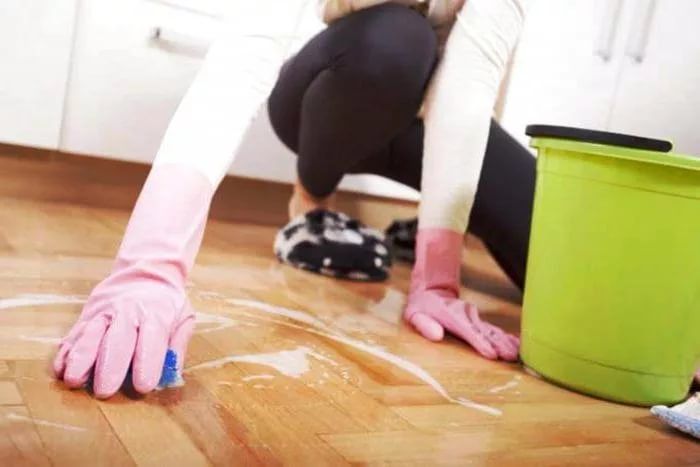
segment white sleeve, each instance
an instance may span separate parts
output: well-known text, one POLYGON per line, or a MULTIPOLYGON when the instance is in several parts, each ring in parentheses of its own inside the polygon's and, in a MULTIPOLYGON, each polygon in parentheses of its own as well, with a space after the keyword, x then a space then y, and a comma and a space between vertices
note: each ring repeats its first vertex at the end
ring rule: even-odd
MULTIPOLYGON (((355 11, 367 8, 391 1, 392 0, 318 0, 318 7, 319 15, 325 23, 330 23, 355 11)), ((402 3, 400 0, 398 3, 402 3)))
POLYGON ((426 99, 425 116, 425 142, 419 224, 421 228, 444 228, 463 233, 467 227, 480 175, 489 132, 491 118, 504 72, 518 39, 524 18, 525 5, 530 0, 468 0, 458 16, 447 43, 444 56, 433 79, 426 99))
POLYGON ((211 47, 197 76, 181 102, 169 125, 153 165, 176 164, 187 166, 204 174, 216 188, 228 170, 249 126, 274 85, 275 79, 302 18, 308 0, 253 0, 236 2, 224 32, 211 47))

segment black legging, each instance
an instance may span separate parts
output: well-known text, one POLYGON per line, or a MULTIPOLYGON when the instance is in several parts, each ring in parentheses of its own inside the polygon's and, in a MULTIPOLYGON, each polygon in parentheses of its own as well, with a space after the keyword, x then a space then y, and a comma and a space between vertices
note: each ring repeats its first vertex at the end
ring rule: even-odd
MULTIPOLYGON (((437 60, 437 43, 435 33, 426 19, 411 9, 395 4, 384 4, 356 12, 335 22, 307 43, 298 54, 284 66, 268 103, 272 126, 283 143, 298 155, 297 167, 299 179, 306 190, 321 199, 333 192, 344 175, 366 173, 383 176, 420 190, 423 148, 423 122, 416 117, 437 60)), ((535 161, 531 154, 502 129, 496 122, 492 122, 483 168, 469 224, 469 231, 481 239, 504 270, 519 287, 523 288, 535 183, 535 161)))

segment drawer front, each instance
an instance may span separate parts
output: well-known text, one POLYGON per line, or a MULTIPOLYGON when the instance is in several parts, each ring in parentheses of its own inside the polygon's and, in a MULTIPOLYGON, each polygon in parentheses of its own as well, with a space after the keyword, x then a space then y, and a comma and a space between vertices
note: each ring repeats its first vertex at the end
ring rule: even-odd
POLYGON ((73 36, 76 0, 2 0, 0 4, 0 110, 0 142, 52 149, 58 149, 66 85, 68 77, 73 36))
POLYGON ((208 46, 223 22, 209 15, 200 14, 150 1, 136 0, 93 0, 81 3, 70 83, 68 93, 61 149, 70 152, 148 162, 153 159, 169 121, 196 73, 208 46))

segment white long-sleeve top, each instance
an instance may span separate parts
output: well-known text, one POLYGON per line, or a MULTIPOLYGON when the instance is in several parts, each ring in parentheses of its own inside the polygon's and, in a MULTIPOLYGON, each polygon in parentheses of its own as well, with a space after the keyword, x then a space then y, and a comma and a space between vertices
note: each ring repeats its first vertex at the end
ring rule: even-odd
MULTIPOLYGON (((424 102, 425 136, 421 202, 419 218, 421 228, 445 228, 461 232, 466 230, 482 166, 491 117, 502 78, 522 27, 526 0, 393 0, 408 6, 427 6, 426 14, 444 46, 442 56, 424 102)), ((223 35, 211 48, 200 72, 179 107, 168 129, 154 164, 175 163, 189 166, 205 174, 216 187, 227 171, 253 118, 273 87, 277 73, 289 51, 290 43, 297 33, 303 16, 312 0, 257 0, 234 2, 230 21, 223 35)), ((320 15, 328 23, 353 12, 392 0, 317 0, 320 15)))

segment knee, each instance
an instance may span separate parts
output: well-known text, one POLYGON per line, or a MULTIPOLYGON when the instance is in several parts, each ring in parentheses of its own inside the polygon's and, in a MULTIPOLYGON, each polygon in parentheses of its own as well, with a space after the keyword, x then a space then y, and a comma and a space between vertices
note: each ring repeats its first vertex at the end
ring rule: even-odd
POLYGON ((359 82, 379 87, 390 95, 398 93, 415 95, 422 100, 422 94, 429 80, 437 58, 437 38, 428 20, 416 12, 402 5, 388 3, 354 13, 357 20, 352 42, 343 58, 337 65, 359 82))
POLYGON ((286 147, 293 152, 297 152, 298 140, 298 135, 290 121, 291 120, 290 115, 286 113, 282 110, 282 106, 278 105, 277 101, 273 93, 269 98, 267 102, 267 110, 270 126, 277 137, 284 145, 286 147))
POLYGON ((278 138, 287 148, 293 152, 297 152, 298 146, 298 116, 295 117, 294 112, 298 112, 298 108, 290 104, 288 99, 283 98, 285 85, 284 80, 284 66, 276 83, 267 101, 267 110, 269 122, 273 131, 278 138))

